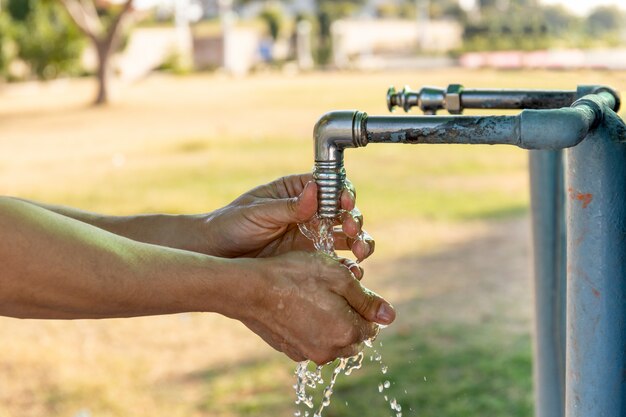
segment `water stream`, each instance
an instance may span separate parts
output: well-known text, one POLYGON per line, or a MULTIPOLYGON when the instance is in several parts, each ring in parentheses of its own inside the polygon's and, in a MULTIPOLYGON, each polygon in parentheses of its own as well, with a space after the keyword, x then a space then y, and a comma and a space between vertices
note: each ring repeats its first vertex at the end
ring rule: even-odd
MULTIPOLYGON (((316 366, 314 370, 310 370, 310 361, 305 361, 298 363, 295 373, 296 377, 296 383, 294 387, 296 394, 295 402, 297 409, 294 414, 295 417, 309 417, 313 409, 313 417, 322 417, 323 410, 329 406, 337 378, 342 373, 348 377, 355 370, 360 369, 365 355, 363 351, 353 356, 345 358, 340 358, 335 361, 322 366, 316 366), (319 386, 323 386, 324 382, 322 375, 324 366, 335 366, 332 372, 329 383, 324 387, 320 404, 316 408, 312 392, 319 386), (303 412, 300 408, 301 403, 307 408, 303 412)), ((337 258, 334 248, 333 228, 334 224, 333 219, 321 219, 316 216, 313 220, 305 224, 299 224, 300 231, 308 238, 313 241, 315 249, 328 255, 337 258)), ((402 417, 402 408, 395 398, 391 398, 384 392, 392 386, 389 380, 385 380, 379 384, 378 389, 397 417, 402 417)), ((369 357, 371 362, 377 362, 381 367, 381 371, 384 376, 389 369, 382 361, 382 356, 374 346, 374 341, 378 333, 372 338, 364 341, 365 346, 373 351, 369 357)), ((379 325, 379 329, 385 327, 379 325)), ((378 343, 382 348, 382 342, 378 343)))

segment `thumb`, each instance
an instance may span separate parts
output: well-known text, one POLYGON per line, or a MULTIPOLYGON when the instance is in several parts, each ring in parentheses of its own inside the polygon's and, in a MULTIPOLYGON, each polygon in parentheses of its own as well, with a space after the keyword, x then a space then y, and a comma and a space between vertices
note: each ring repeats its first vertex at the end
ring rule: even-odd
POLYGON ((263 204, 266 216, 276 223, 283 224, 301 223, 308 220, 314 216, 317 210, 317 185, 312 181, 306 184, 301 193, 297 197, 281 199, 277 199, 263 204))
POLYGON ((390 304, 377 294, 363 287, 354 277, 351 282, 347 287, 344 296, 348 302, 361 316, 370 321, 385 325, 392 323, 395 319, 396 315, 395 310, 390 304))

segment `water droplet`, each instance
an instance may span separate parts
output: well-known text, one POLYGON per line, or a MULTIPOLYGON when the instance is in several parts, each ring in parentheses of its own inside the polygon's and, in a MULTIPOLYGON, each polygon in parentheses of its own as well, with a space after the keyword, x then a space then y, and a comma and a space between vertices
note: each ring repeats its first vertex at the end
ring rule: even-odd
POLYGON ((381 372, 384 374, 386 374, 388 370, 388 367, 385 365, 384 364, 381 368, 381 372))
POLYGON ((380 393, 382 393, 384 389, 383 385, 381 382, 378 386, 378 389, 380 393))
POLYGON ((301 416, 301 412, 300 410, 296 410, 294 413, 294 415, 295 417, 299 417, 301 416))
POLYGON ((385 380, 383 386, 384 384, 384 388, 386 388, 386 389, 390 387, 390 382, 387 380, 385 380))
POLYGON ((425 376, 423 377, 424 381, 427 381, 427 377, 425 376))
POLYGON ((388 396, 386 395, 384 395, 384 400, 387 401, 388 401, 388 396))

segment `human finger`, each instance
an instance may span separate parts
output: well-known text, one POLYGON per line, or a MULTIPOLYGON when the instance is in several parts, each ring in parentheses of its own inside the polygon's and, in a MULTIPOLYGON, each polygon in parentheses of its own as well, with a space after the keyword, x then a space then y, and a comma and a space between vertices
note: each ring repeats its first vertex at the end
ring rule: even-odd
POLYGON ((253 207, 257 218, 263 220, 267 220, 273 223, 286 225, 294 223, 301 223, 305 222, 315 215, 317 208, 317 187, 315 183, 311 181, 306 184, 300 194, 296 197, 268 200, 253 207))
POLYGON ((295 197, 299 195, 303 190, 308 182, 313 181, 313 175, 310 173, 305 173, 303 174, 297 174, 281 177, 267 184, 258 187, 250 191, 250 194, 262 198, 268 198, 281 199, 295 197))
POLYGON ((363 217, 360 211, 356 207, 349 211, 343 211, 340 217, 341 225, 343 232, 348 236, 352 238, 357 238, 361 232, 363 223, 363 217))
POLYGON ((362 267, 361 267, 354 261, 350 259, 345 258, 341 258, 340 261, 345 267, 347 267, 354 276, 356 279, 361 280, 364 274, 362 267))
POLYGON ((352 190, 348 188, 344 188, 342 191, 340 198, 340 204, 342 209, 348 211, 350 211, 354 209, 356 202, 356 196, 353 190, 352 190))
POLYGON ((351 249, 354 254, 359 262, 360 262, 367 258, 373 254, 375 250, 375 241, 372 237, 367 231, 363 230, 359 236, 351 245, 351 249))
POLYGON ((375 249, 375 240, 366 231, 362 231, 357 238, 352 238, 348 236, 341 230, 334 231, 334 240, 335 250, 339 251, 348 250, 352 251, 359 263, 372 255, 375 249))
POLYGON ((381 297, 373 292, 364 288, 356 279, 350 281, 346 281, 342 289, 342 295, 348 302, 361 316, 367 320, 381 324, 387 325, 395 320, 395 309, 386 301, 381 297))

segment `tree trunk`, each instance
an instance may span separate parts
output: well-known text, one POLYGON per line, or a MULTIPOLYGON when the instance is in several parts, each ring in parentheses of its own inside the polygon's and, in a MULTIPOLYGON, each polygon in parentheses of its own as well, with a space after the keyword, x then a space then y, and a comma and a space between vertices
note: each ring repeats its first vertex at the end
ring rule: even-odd
POLYGON ((94 105, 98 106, 107 104, 109 100, 109 78, 110 72, 108 67, 109 57, 109 45, 105 42, 95 44, 96 47, 98 60, 97 76, 98 86, 98 90, 94 105))

